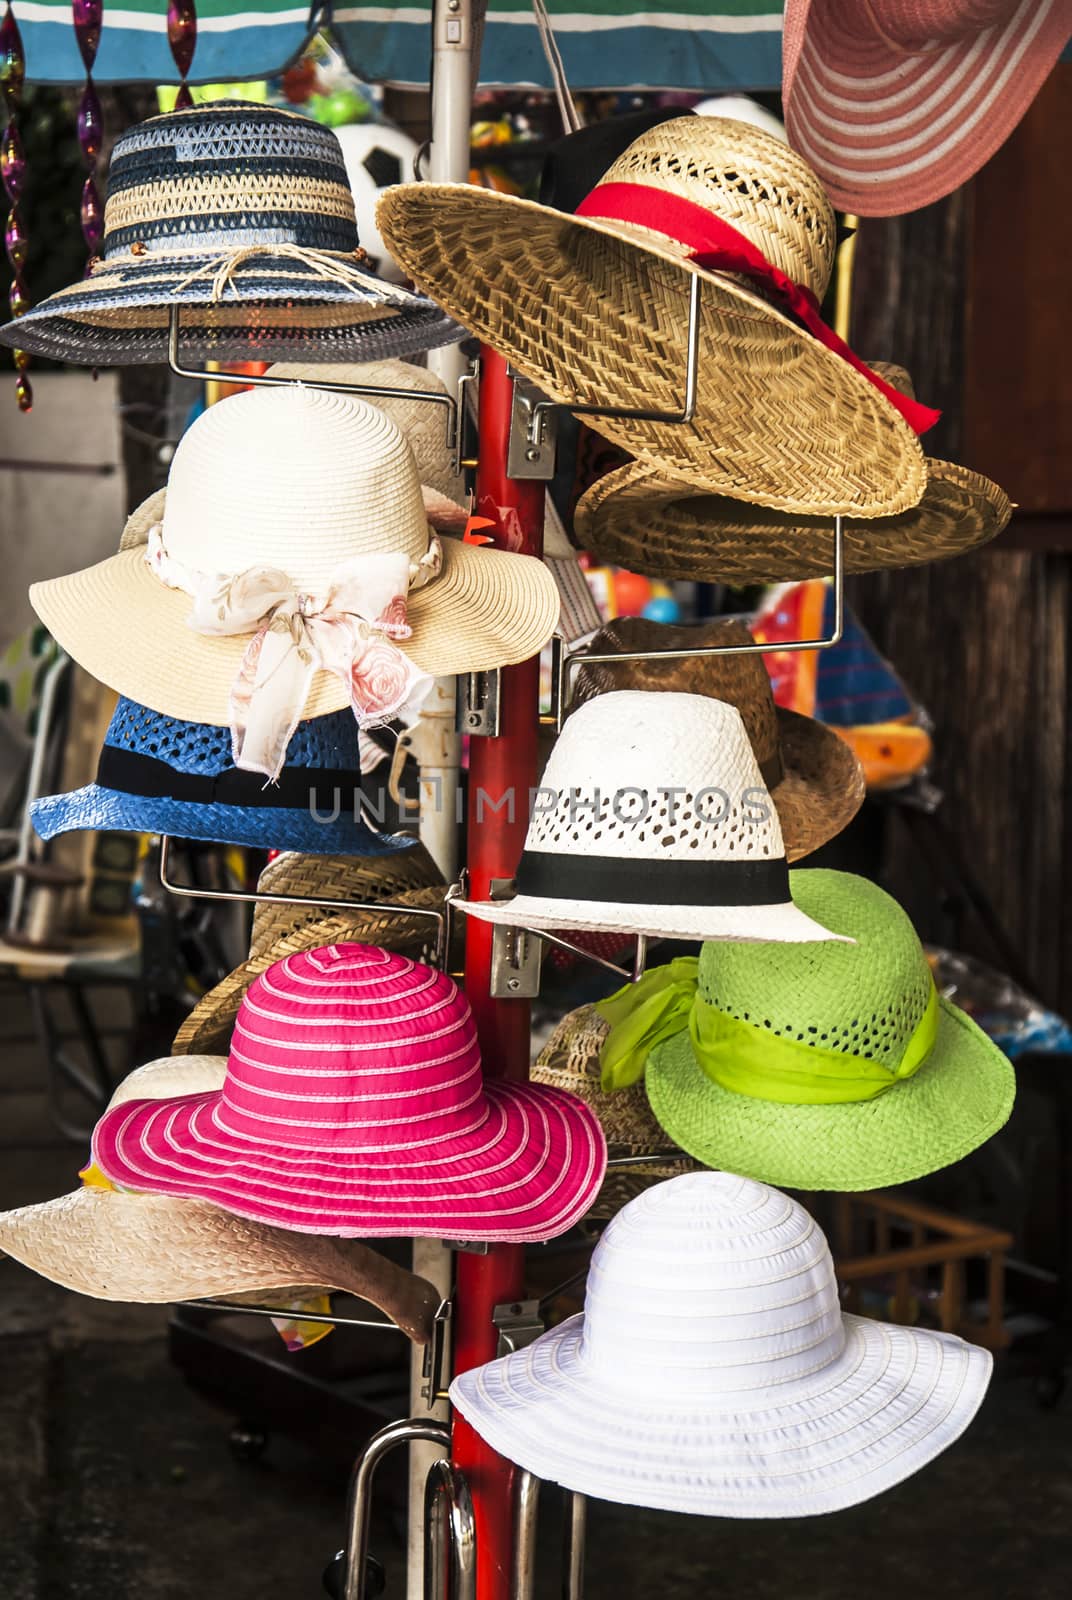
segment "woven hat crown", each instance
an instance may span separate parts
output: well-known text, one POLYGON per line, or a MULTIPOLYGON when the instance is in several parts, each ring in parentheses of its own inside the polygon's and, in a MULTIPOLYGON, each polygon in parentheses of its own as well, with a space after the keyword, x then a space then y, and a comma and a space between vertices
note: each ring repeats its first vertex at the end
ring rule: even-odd
POLYGON ((699 988, 704 998, 719 1010, 789 1041, 877 1061, 894 1074, 930 1000, 932 979, 920 942, 905 911, 878 886, 856 875, 817 868, 790 872, 790 890, 797 907, 833 932, 849 936, 857 942, 778 946, 776 973, 764 946, 731 942, 705 945, 699 959, 699 988))
POLYGON ((346 1153, 409 1149, 477 1130, 486 1117, 477 1040, 468 1002, 448 975, 379 947, 343 943, 287 956, 257 977, 244 995, 237 1015, 222 1098, 214 1117, 219 1126, 234 1136, 270 1142, 275 1148, 346 1153))
POLYGON ((339 143, 332 131, 296 113, 235 101, 224 101, 154 117, 130 129, 117 140, 110 163, 102 255, 107 259, 158 252, 212 255, 254 244, 283 243, 351 255, 359 246, 352 196, 339 143))
POLYGON ((417 467, 411 448, 397 427, 382 411, 353 397, 298 385, 246 391, 204 411, 181 439, 171 463, 163 521, 164 543, 170 556, 197 573, 237 574, 253 567, 276 567, 288 574, 299 590, 318 591, 333 580, 341 563, 358 556, 401 551, 417 562, 428 549, 429 533, 417 467))
POLYGON ((611 1221, 593 1255, 587 1285, 581 1359, 606 1383, 631 1393, 630 1410, 653 1409, 660 1397, 707 1397, 765 1391, 785 1394, 788 1386, 821 1370, 843 1352, 845 1337, 833 1264, 822 1230, 797 1202, 765 1185, 727 1173, 686 1174, 647 1190, 611 1221))
POLYGON ((600 185, 625 182, 650 187, 698 204, 744 234, 771 263, 822 300, 830 279, 837 244, 835 215, 816 174, 801 156, 765 131, 737 120, 691 115, 663 123, 641 135, 611 167, 589 197, 589 215, 597 217, 600 185))
MULTIPOLYGON (((442 877, 425 847, 418 843, 392 856, 368 858, 337 856, 315 856, 291 851, 283 852, 265 866, 258 880, 258 892, 274 895, 384 903, 415 890, 436 889, 445 893, 442 877)), ((315 905, 260 903, 254 909, 250 945, 250 958, 262 957, 280 938, 296 935, 302 928, 322 922, 329 913, 315 905)))
MULTIPOLYGON (((104 745, 163 761, 176 772, 212 776, 217 776, 234 768, 230 729, 184 721, 160 714, 125 698, 120 698, 104 739, 104 745)), ((356 775, 361 770, 357 724, 351 711, 346 709, 299 722, 287 750, 285 769, 350 770, 356 775)))
POLYGON ((763 860, 784 857, 781 828, 737 709, 701 695, 636 691, 603 693, 578 709, 566 721, 545 768, 526 842, 526 849, 566 855, 587 854, 658 861, 763 860))

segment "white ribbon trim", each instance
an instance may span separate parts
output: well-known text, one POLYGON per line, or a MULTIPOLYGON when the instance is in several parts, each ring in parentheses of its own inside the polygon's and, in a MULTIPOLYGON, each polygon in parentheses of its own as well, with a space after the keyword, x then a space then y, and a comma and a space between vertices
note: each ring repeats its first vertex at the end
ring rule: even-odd
POLYGON ((277 779, 318 670, 333 672, 346 685, 350 704, 360 728, 376 727, 397 718, 412 723, 432 685, 433 677, 420 671, 398 646, 413 633, 407 618, 407 594, 435 580, 442 567, 442 549, 434 533, 426 553, 415 563, 402 551, 351 558, 339 567, 322 593, 299 592, 288 573, 268 567, 253 567, 235 575, 195 573, 173 558, 164 546, 162 525, 150 528, 144 559, 161 582, 190 596, 194 603, 187 621, 192 630, 209 637, 252 634, 230 692, 230 720, 234 765, 277 779))

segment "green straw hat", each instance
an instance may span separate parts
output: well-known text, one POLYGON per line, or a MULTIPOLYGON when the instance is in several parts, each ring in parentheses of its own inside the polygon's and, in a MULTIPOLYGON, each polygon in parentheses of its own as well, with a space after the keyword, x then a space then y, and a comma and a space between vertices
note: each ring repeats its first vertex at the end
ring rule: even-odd
POLYGON ((937 994, 922 946, 905 912, 887 893, 858 875, 806 868, 790 873, 792 899, 809 917, 857 942, 793 946, 721 941, 705 944, 696 965, 678 959, 598 1006, 612 1025, 602 1056, 604 1087, 624 1087, 643 1070, 650 1106, 672 1141, 704 1164, 777 1185, 806 1190, 863 1191, 902 1183, 948 1166, 980 1146, 1006 1122, 1014 1100, 1015 1076, 1008 1059, 962 1011, 937 994))

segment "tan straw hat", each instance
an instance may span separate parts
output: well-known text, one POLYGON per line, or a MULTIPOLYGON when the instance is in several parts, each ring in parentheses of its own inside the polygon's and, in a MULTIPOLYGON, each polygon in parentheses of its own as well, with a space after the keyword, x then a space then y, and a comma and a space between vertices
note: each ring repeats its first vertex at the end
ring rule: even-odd
POLYGON ((643 132, 597 182, 577 215, 475 186, 421 182, 387 189, 378 203, 377 223, 395 258, 429 294, 558 403, 679 412, 683 398, 691 280, 701 279, 701 326, 696 410, 689 424, 591 416, 586 422, 639 457, 709 493, 727 494, 799 514, 877 516, 901 512, 919 501, 927 482, 917 433, 936 416, 891 393, 817 320, 837 248, 834 214, 819 181, 803 158, 764 131, 737 120, 686 115, 643 132))
MULTIPOLYGON (((694 488, 645 463, 635 462, 606 474, 586 492, 576 507, 574 523, 578 541, 600 559, 648 575, 745 585, 778 581, 797 581, 823 576, 832 571, 835 536, 831 517, 808 517, 746 504, 740 499, 695 492, 694 488)), ((926 457, 927 485, 921 502, 898 514, 844 525, 843 554, 845 571, 859 573, 919 565, 964 554, 996 537, 1007 525, 1013 508, 1005 492, 984 476, 952 463, 926 457)), ((872 368, 904 394, 912 394, 911 378, 902 367, 876 362, 872 368)))
POLYGON ((602 1090, 600 1078, 600 1053, 610 1025, 599 1016, 594 1005, 587 1004, 568 1014, 555 1028, 533 1066, 530 1081, 570 1092, 590 1107, 598 1117, 606 1137, 611 1165, 588 1215, 598 1220, 613 1216, 626 1203, 654 1183, 699 1169, 698 1163, 678 1151, 652 1115, 642 1082, 609 1095, 602 1090))
MULTIPOLYGON (((220 1207, 196 1199, 118 1191, 97 1173, 87 1173, 88 1186, 53 1200, 0 1214, 0 1251, 64 1288, 100 1299, 153 1303, 218 1297, 284 1305, 335 1290, 351 1293, 380 1308, 417 1344, 427 1343, 440 1297, 434 1286, 357 1242, 315 1237, 236 1217, 220 1207)), ((134 1070, 115 1088, 108 1110, 138 1099, 163 1099, 218 1090, 224 1080, 226 1056, 155 1060, 134 1070)))
MULTIPOLYGON (((384 911, 333 912, 302 904, 277 905, 260 903, 254 911, 249 958, 203 996, 178 1031, 172 1048, 178 1056, 226 1055, 240 1002, 253 979, 286 955, 337 943, 360 943, 383 947, 418 958, 434 943, 436 924, 428 917, 398 917, 385 905, 384 911)), ((430 910, 442 910, 447 888, 426 849, 420 845, 391 857, 319 857, 287 852, 266 865, 257 884, 259 893, 374 902, 430 910)))
MULTIPOLYGON (((308 673, 295 690, 297 716, 317 716, 365 700, 390 702, 420 675, 485 670, 526 659, 546 644, 557 622, 560 597, 550 572, 534 558, 432 536, 413 453, 395 424, 381 410, 342 394, 296 385, 243 392, 208 409, 185 434, 173 458, 161 522, 159 494, 138 514, 119 554, 83 571, 34 585, 30 601, 52 635, 92 675, 142 706, 186 721, 234 726, 234 698, 279 688, 280 670, 264 673, 269 650, 298 678, 312 650, 308 673), (144 528, 147 546, 129 543, 144 528)), ((258 726, 283 726, 284 708, 266 706, 258 726)))
MULTIPOLYGON (((859 810, 866 793, 863 771, 855 754, 836 732, 813 718, 776 706, 761 654, 719 654, 703 658, 582 665, 574 682, 573 706, 612 690, 676 691, 704 695, 734 706, 739 711, 761 774, 777 810, 787 861, 798 861, 837 835, 859 810)), ((747 647, 755 641, 743 621, 727 618, 696 626, 672 626, 632 616, 607 623, 591 641, 592 653, 747 647)))

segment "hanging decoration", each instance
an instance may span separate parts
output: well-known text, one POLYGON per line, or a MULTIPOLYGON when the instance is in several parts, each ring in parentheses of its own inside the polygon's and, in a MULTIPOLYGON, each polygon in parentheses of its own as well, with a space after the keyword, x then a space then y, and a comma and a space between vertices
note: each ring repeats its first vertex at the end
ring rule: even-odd
POLYGON ((88 255, 86 271, 87 277, 94 266, 102 236, 103 219, 100 198, 96 182, 97 164, 102 145, 103 121, 101 105, 91 76, 100 41, 104 0, 72 0, 74 29, 86 76, 77 116, 78 137, 87 173, 82 192, 80 213, 82 229, 88 255))
MULTIPOLYGON (((12 317, 16 318, 29 308, 29 300, 23 279, 28 247, 19 207, 25 176, 25 159, 17 120, 25 77, 25 60, 20 32, 9 0, 7 0, 4 17, 0 27, 0 91, 2 95, 5 124, 0 141, 0 176, 10 203, 5 234, 5 243, 12 273, 9 300, 12 317)), ((30 358, 26 352, 15 348, 13 357, 17 371, 16 395, 20 411, 30 412, 33 401, 32 387, 26 375, 30 358)))
POLYGON ((187 79, 192 63, 197 41, 197 18, 195 0, 169 0, 167 12, 167 29, 169 46, 180 75, 180 84, 173 109, 185 109, 191 107, 193 103, 187 79))

